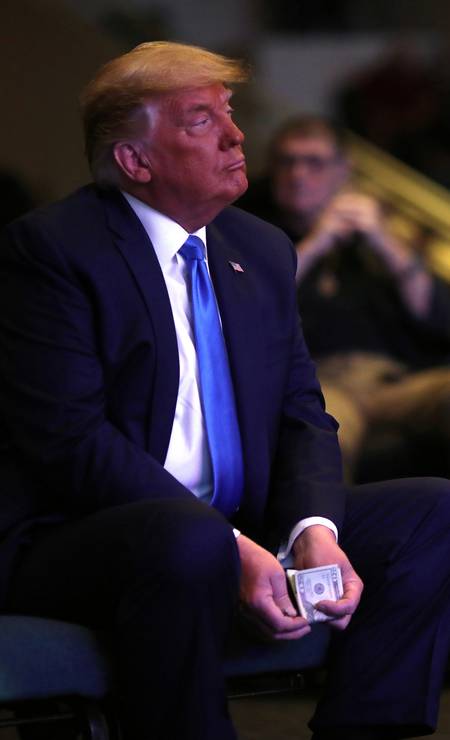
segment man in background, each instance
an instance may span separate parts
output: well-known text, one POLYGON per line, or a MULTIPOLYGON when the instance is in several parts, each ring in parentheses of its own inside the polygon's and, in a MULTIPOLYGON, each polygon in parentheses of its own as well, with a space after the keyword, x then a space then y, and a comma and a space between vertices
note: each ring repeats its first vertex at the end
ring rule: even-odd
POLYGON ((363 446, 376 439, 404 443, 393 447, 415 458, 410 471, 450 474, 450 288, 431 274, 412 249, 390 233, 381 206, 374 198, 359 191, 351 184, 351 166, 343 133, 326 119, 309 116, 301 116, 287 122, 276 132, 270 145, 268 178, 250 188, 241 205, 283 228, 294 241, 298 256, 298 301, 307 343, 317 367, 328 408, 340 423, 340 441, 348 476, 352 477, 363 446))
POLYGON ((446 540, 450 524, 450 483, 438 479, 365 486, 355 494, 343 486, 335 422, 327 413, 298 321, 295 288, 296 255, 287 237, 274 227, 229 205, 247 188, 242 133, 232 120, 231 86, 246 78, 241 64, 199 48, 166 42, 145 43, 102 68, 85 91, 83 102, 86 148, 95 183, 8 226, 0 246, 0 407, 11 477, 0 490, 1 572, 4 610, 70 620, 109 631, 117 670, 117 699, 124 740, 232 740, 235 735, 226 707, 222 661, 237 607, 260 636, 273 641, 303 639, 311 629, 290 603, 282 561, 289 557, 295 569, 338 563, 342 570, 343 598, 318 604, 340 635, 331 660, 326 694, 312 722, 315 739, 410 736, 434 727, 450 638, 450 577, 446 540))

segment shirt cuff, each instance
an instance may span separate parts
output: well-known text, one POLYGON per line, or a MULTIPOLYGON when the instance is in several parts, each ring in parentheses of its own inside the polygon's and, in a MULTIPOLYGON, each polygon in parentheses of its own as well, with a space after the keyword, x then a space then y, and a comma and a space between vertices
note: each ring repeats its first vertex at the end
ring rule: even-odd
POLYGON ((318 516, 314 516, 305 518, 299 521, 292 531, 287 542, 282 543, 277 554, 277 558, 284 567, 292 567, 293 563, 293 557, 291 551, 295 539, 307 528, 314 525, 322 525, 328 527, 333 533, 336 539, 336 543, 338 540, 338 531, 336 525, 330 520, 326 518, 318 516))

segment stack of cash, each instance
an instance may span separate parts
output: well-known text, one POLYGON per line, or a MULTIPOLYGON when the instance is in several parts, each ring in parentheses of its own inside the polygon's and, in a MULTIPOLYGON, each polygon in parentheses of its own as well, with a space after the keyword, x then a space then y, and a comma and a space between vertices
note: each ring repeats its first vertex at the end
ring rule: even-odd
POLYGON ((331 620, 331 617, 315 609, 315 604, 320 601, 329 600, 336 601, 342 597, 343 589, 341 572, 337 563, 325 566, 302 570, 289 569, 286 571, 288 580, 297 603, 300 614, 310 623, 314 623, 331 620))

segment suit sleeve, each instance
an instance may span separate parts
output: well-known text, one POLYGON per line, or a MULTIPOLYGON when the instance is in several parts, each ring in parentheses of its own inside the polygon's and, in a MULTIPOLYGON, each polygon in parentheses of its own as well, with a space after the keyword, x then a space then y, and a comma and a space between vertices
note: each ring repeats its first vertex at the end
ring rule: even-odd
POLYGON ((294 526, 302 519, 313 516, 320 516, 332 520, 339 530, 343 520, 345 509, 346 488, 342 480, 342 462, 337 436, 338 423, 326 412, 324 400, 312 360, 305 342, 296 303, 294 281, 292 279, 292 305, 289 312, 289 320, 292 326, 291 349, 281 411, 278 443, 274 461, 268 516, 269 527, 276 522, 278 541, 286 540, 294 526))
POLYGON ((149 497, 184 497, 193 495, 165 470, 159 462, 123 434, 110 418, 103 366, 97 338, 101 328, 89 297, 89 289, 68 265, 60 250, 43 228, 29 227, 26 220, 5 231, 0 247, 0 411, 12 447, 18 450, 24 463, 44 484, 42 489, 55 499, 51 504, 65 510, 92 511, 149 497))

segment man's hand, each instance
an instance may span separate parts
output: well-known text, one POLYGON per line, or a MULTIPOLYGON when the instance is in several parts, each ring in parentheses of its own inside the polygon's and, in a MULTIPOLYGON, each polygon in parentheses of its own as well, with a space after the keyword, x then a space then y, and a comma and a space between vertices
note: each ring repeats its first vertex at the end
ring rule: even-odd
POLYGON ((405 244, 394 236, 386 227, 381 207, 376 199, 367 194, 350 191, 342 191, 333 198, 318 218, 309 235, 297 243, 298 263, 296 279, 299 283, 319 259, 341 244, 345 245, 349 237, 355 234, 363 235, 365 245, 379 256, 388 271, 398 282, 400 292, 407 308, 420 319, 426 318, 430 311, 433 289, 432 276, 418 263, 416 254, 405 244))
POLYGON ((245 617, 257 630, 265 638, 277 640, 298 639, 310 632, 310 627, 304 618, 298 616, 289 596, 288 592, 285 572, 280 564, 273 555, 242 534, 237 538, 242 570, 240 592, 241 606, 245 617))
POLYGON ((377 251, 385 260, 385 252, 389 254, 394 248, 391 244, 392 240, 386 231, 381 209, 377 201, 373 198, 365 194, 347 190, 339 193, 333 198, 320 214, 308 235, 301 241, 297 243, 296 247, 299 257, 299 263, 297 276, 299 280, 309 271, 316 261, 324 256, 337 246, 348 243, 349 238, 355 234, 364 235, 367 245, 377 251))
POLYGON ((341 569, 344 590, 343 597, 336 602, 330 601, 322 601, 315 604, 315 608, 332 617, 331 626, 342 630, 347 627, 359 603, 363 588, 363 583, 354 570, 346 555, 337 544, 333 533, 327 527, 320 525, 313 525, 305 530, 295 541, 293 546, 294 562, 294 568, 301 570, 335 563, 339 565, 341 569))
POLYGON ((356 232, 366 236, 368 242, 377 245, 385 241, 385 230, 380 206, 374 198, 362 193, 347 191, 339 194, 331 201, 321 215, 314 230, 323 235, 327 235, 329 241, 334 243, 338 240, 346 239, 356 232))

